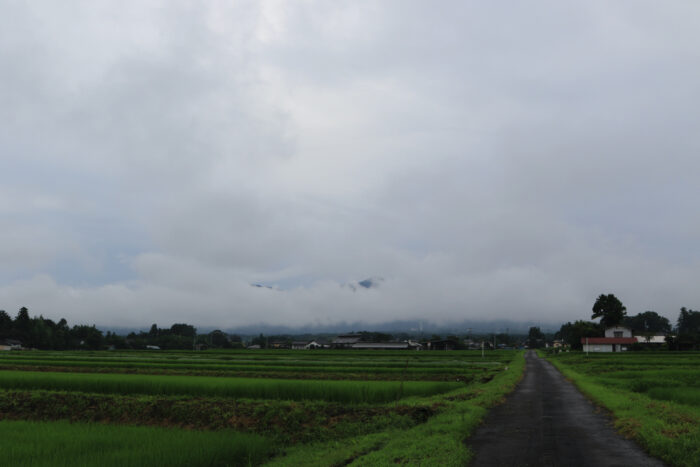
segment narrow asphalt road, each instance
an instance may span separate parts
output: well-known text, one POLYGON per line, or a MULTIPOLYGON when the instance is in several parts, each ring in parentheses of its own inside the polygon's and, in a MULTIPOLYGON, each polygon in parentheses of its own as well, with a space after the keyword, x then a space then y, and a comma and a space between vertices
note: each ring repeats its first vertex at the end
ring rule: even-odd
POLYGON ((482 425, 468 441, 475 453, 471 466, 475 467, 488 466, 570 466, 621 467, 664 466, 661 462, 648 456, 635 444, 616 433, 608 416, 602 413, 590 402, 548 362, 538 357, 534 351, 526 353, 526 366, 524 378, 504 403, 491 411, 482 425))

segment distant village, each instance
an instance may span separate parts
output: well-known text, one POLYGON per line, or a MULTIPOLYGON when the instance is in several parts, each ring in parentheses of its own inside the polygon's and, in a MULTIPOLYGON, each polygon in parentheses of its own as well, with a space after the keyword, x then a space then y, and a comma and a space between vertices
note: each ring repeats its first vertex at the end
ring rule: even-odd
POLYGON ((599 322, 582 320, 564 323, 556 333, 544 333, 537 327, 530 327, 528 334, 490 333, 444 334, 427 337, 420 333, 353 332, 337 335, 323 334, 273 335, 239 335, 217 330, 200 334, 194 326, 178 322, 165 329, 153 324, 149 330, 119 335, 110 331, 104 333, 95 326, 79 325, 69 326, 64 318, 57 322, 40 316, 30 317, 28 308, 22 307, 13 319, 6 311, 0 309, 0 351, 25 350, 184 350, 237 349, 259 350, 266 349, 313 350, 329 349, 336 350, 374 350, 437 351, 542 348, 554 351, 578 350, 588 352, 614 352, 651 349, 660 350, 700 350, 700 311, 682 308, 675 326, 666 318, 650 310, 633 316, 626 315, 626 309, 613 294, 599 296, 593 307, 593 319, 600 318, 599 322))
MULTIPOLYGON (((404 341, 396 341, 392 340, 377 342, 364 340, 363 334, 351 333, 340 335, 330 340, 323 339, 287 341, 273 341, 266 347, 273 349, 310 350, 321 349, 354 350, 442 350, 473 349, 480 348, 486 342, 477 343, 471 340, 459 340, 459 338, 437 339, 418 341, 408 339, 404 341)), ((246 348, 253 350, 263 348, 258 344, 252 344, 246 348)))

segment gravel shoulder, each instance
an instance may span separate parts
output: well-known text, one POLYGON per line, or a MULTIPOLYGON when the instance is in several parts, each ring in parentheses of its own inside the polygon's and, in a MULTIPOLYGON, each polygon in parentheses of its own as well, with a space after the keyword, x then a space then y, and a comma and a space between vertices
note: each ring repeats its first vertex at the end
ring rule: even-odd
POLYGON ((589 401, 548 362, 538 357, 534 351, 526 353, 526 366, 524 378, 505 403, 493 409, 468 442, 475 453, 471 466, 565 466, 628 467, 664 466, 662 462, 649 456, 635 444, 616 433, 609 416, 589 401))

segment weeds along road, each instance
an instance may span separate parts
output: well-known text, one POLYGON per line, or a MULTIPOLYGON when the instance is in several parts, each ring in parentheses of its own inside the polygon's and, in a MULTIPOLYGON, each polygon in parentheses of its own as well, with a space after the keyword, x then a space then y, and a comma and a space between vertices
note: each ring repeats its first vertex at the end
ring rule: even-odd
POLYGON ((528 351, 524 378, 505 403, 493 409, 486 418, 483 424, 468 441, 475 453, 471 466, 594 466, 599 467, 626 466, 664 466, 662 462, 648 456, 637 445, 617 434, 612 426, 610 418, 599 410, 590 402, 548 362, 538 357, 534 351, 528 351))

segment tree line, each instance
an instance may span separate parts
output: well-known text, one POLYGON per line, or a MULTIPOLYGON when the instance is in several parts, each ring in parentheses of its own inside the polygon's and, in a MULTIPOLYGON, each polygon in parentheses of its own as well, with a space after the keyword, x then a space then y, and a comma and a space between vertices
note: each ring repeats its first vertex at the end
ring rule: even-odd
MULTIPOLYGON (((666 335, 666 348, 673 350, 700 350, 700 311, 695 311, 682 306, 674 327, 667 318, 666 318, 653 311, 646 311, 633 316, 627 316, 626 308, 614 294, 601 294, 593 304, 591 319, 601 319, 598 323, 592 321, 580 320, 565 323, 555 335, 556 339, 561 339, 574 350, 582 350, 581 338, 590 337, 602 337, 606 328, 619 325, 629 328, 638 336, 666 335)), ((636 345, 644 348, 643 341, 636 345)))
POLYGON ((57 322, 42 316, 30 317, 28 309, 22 306, 14 319, 4 310, 0 310, 0 341, 19 341, 23 348, 34 348, 42 350, 74 350, 78 349, 95 350, 108 348, 119 349, 143 349, 152 346, 167 350, 203 348, 233 348, 242 346, 240 337, 229 335, 219 330, 204 334, 199 334, 194 326, 183 323, 177 323, 168 328, 160 328, 154 323, 148 332, 130 333, 126 336, 121 336, 108 330, 105 334, 95 326, 81 325, 69 326, 66 320, 62 318, 57 322))
MULTIPOLYGON (((183 323, 177 323, 168 328, 160 328, 154 323, 148 331, 132 332, 124 337, 108 330, 105 334, 95 326, 79 325, 69 326, 66 320, 62 318, 58 322, 39 316, 30 317, 28 309, 22 306, 14 319, 4 310, 0 310, 0 341, 15 340, 21 342, 22 347, 46 350, 62 350, 83 349, 96 350, 108 348, 121 349, 142 349, 153 346, 166 350, 210 348, 240 348, 244 346, 241 337, 218 330, 199 335, 195 326, 183 323)), ((607 327, 621 325, 632 329, 637 336, 666 335, 666 346, 672 350, 700 350, 700 312, 682 307, 674 327, 667 318, 653 311, 647 311, 628 317, 625 307, 619 299, 612 294, 599 296, 593 306, 591 320, 600 318, 599 322, 580 320, 565 323, 553 337, 561 340, 575 350, 582 349, 581 338, 590 337, 602 337, 607 327)), ((532 327, 526 338, 505 334, 498 334, 486 339, 489 346, 497 341, 499 345, 518 346, 525 340, 530 348, 543 347, 547 339, 538 327, 532 327)), ((260 334, 249 343, 265 348, 274 341, 292 341, 292 336, 264 336, 260 334)), ((365 332, 360 333, 364 340, 379 342, 388 341, 396 337, 389 334, 365 332)), ((447 339, 452 339, 466 349, 465 340, 448 334, 447 339)), ((401 334, 403 341, 410 336, 401 334)))
POLYGON ((57 322, 42 317, 30 317, 27 307, 21 307, 14 319, 4 310, 0 310, 0 339, 10 339, 19 341, 23 347, 40 349, 44 350, 53 349, 58 350, 84 348, 93 349, 101 348, 104 338, 101 331, 94 326, 80 325, 69 326, 66 320, 62 319, 57 322))

